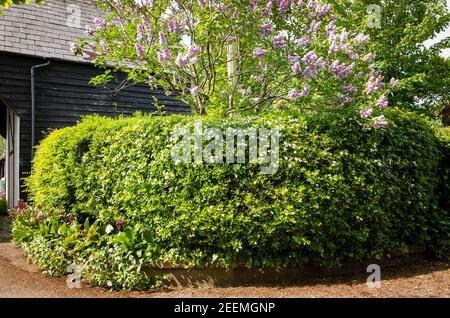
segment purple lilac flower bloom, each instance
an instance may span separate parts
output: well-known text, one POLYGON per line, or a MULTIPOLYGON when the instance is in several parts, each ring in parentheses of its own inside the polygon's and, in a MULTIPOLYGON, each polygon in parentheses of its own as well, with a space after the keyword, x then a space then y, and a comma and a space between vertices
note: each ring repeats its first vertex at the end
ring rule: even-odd
POLYGON ((370 53, 366 55, 362 58, 362 61, 367 62, 372 62, 373 60, 373 55, 374 54, 370 53))
POLYGON ((333 7, 329 4, 325 4, 327 5, 319 6, 316 8, 316 12, 320 15, 319 16, 323 18, 323 17, 327 16, 330 12, 332 8, 333 7))
POLYGON ((142 40, 145 36, 144 26, 142 24, 138 24, 137 27, 137 35, 136 40, 138 41, 142 40))
POLYGON ((388 125, 388 123, 383 114, 379 116, 374 118, 374 125, 373 123, 374 128, 382 128, 388 125))
POLYGON ((313 20, 311 24, 311 32, 314 33, 318 31, 322 24, 322 21, 315 21, 313 20))
POLYGON ((372 94, 380 89, 384 88, 383 77, 384 76, 378 75, 379 76, 372 75, 369 79, 366 85, 365 94, 368 95, 372 94))
POLYGON ((371 116, 373 112, 373 109, 371 108, 369 108, 365 110, 361 110, 360 113, 360 117, 365 119, 371 116))
POLYGON ((203 9, 205 6, 205 0, 197 0, 199 6, 203 9))
POLYGON ((386 94, 382 94, 384 95, 381 95, 377 102, 377 106, 381 108, 382 109, 383 109, 387 108, 389 104, 386 94))
POLYGON ((252 97, 250 101, 254 104, 255 104, 259 103, 261 99, 257 97, 253 98, 252 97))
POLYGON ((265 49, 255 49, 253 52, 254 59, 255 58, 261 58, 265 56, 267 52, 265 49))
POLYGON ((324 68, 326 63, 323 57, 320 57, 320 58, 316 60, 315 65, 316 68, 318 72, 324 68))
POLYGON ((296 99, 300 98, 302 94, 298 92, 296 88, 292 88, 289 92, 288 94, 288 98, 291 99, 296 99))
POLYGON ((300 97, 304 97, 309 95, 311 91, 311 90, 309 86, 305 86, 302 90, 300 94, 300 97))
POLYGON ((355 41, 360 44, 365 43, 369 40, 369 36, 361 33, 360 33, 355 37, 355 41))
POLYGON ((354 86, 343 86, 342 89, 342 91, 347 93, 356 94, 358 93, 358 88, 354 86))
POLYGON ((168 48, 164 48, 162 52, 158 53, 158 59, 160 63, 162 63, 167 60, 170 56, 170 52, 169 52, 168 48))
POLYGON ((248 11, 249 12, 253 12, 256 8, 258 6, 259 0, 251 0, 249 4, 248 11))
POLYGON ((201 47, 196 45, 191 47, 188 50, 187 57, 190 58, 197 55, 201 52, 201 47))
POLYGON ((273 37, 272 41, 274 45, 278 48, 282 48, 286 46, 287 44, 282 33, 280 32, 277 36, 273 37))
POLYGON ((279 0, 279 11, 283 13, 287 11, 289 8, 289 1, 287 0, 279 0))
POLYGON ((334 22, 335 21, 331 21, 326 27, 326 32, 328 36, 335 34, 337 30, 336 26, 334 22))
POLYGON ((399 82, 399 81, 394 78, 391 78, 390 83, 391 86, 394 87, 398 86, 399 82))
POLYGON ((302 68, 301 67, 300 62, 295 62, 292 66, 292 71, 294 75, 297 75, 301 73, 302 72, 302 68))
POLYGON ((105 19, 100 17, 96 17, 95 19, 94 17, 94 23, 95 25, 97 30, 104 29, 106 26, 106 21, 105 19))
POLYGON ((312 65, 316 62, 317 58, 317 56, 315 52, 314 51, 310 51, 304 56, 303 61, 304 63, 308 65, 312 65))
POLYGON ((267 37, 267 35, 271 32, 272 28, 270 24, 264 24, 261 29, 260 34, 263 37, 267 37))
POLYGON ((141 44, 140 43, 136 43, 135 46, 136 52, 138 57, 142 57, 145 56, 145 52, 141 44))
POLYGON ((159 32, 159 37, 161 46, 162 45, 167 45, 167 39, 163 32, 159 32))
POLYGON ((312 42, 311 38, 308 36, 306 36, 301 39, 297 41, 297 45, 301 46, 305 46, 307 47, 311 46, 312 42))
POLYGON ((315 10, 316 10, 316 9, 318 5, 316 1, 314 0, 310 0, 308 4, 309 8, 315 10))
POLYGON ((273 4, 272 1, 269 1, 266 6, 262 9, 262 15, 267 18, 269 18, 273 4))
POLYGON ((191 94, 194 96, 198 96, 199 93, 201 89, 201 86, 194 86, 191 90, 191 94))
POLYGON ((83 50, 83 59, 90 61, 94 59, 95 59, 96 55, 95 51, 91 50, 83 50))
POLYGON ((179 53, 177 57, 176 62, 175 62, 177 66, 181 66, 180 67, 185 65, 189 62, 188 57, 185 56, 181 53, 179 53))

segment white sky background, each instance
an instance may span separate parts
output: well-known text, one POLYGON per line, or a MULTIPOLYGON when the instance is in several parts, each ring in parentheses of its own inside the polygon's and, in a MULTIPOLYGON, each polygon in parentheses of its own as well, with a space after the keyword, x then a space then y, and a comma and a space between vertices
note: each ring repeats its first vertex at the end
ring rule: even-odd
MULTIPOLYGON (((450 37, 450 25, 446 30, 438 34, 434 39, 427 41, 424 43, 426 47, 429 47, 443 39, 447 37, 450 37)), ((447 58, 450 57, 450 48, 448 49, 446 49, 441 52, 441 55, 447 58)), ((450 0, 447 0, 447 6, 450 10, 450 0)))

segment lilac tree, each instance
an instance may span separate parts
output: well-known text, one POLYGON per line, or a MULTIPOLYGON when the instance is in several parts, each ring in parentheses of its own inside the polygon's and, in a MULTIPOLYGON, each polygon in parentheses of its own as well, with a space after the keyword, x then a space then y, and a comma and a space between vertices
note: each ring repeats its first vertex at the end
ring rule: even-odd
MULTIPOLYGON (((336 17, 332 12, 332 6, 313 0, 249 0, 98 0, 106 16, 96 18, 94 27, 86 26, 87 37, 72 45, 73 52, 104 66, 113 65, 115 69, 127 72, 129 80, 148 83, 152 88, 161 87, 169 94, 175 94, 192 106, 195 113, 204 114, 208 111, 219 111, 224 114, 246 111, 260 112, 272 108, 331 109, 350 107, 360 110, 361 117, 366 118, 373 116, 374 109, 387 107, 387 94, 396 81, 386 84, 372 64, 373 56, 366 48, 368 37, 363 34, 354 34, 336 26, 336 17)), ((109 71, 96 79, 97 82, 106 82, 112 77, 109 71)), ((383 118, 378 117, 373 124, 379 128, 384 125, 383 118)))

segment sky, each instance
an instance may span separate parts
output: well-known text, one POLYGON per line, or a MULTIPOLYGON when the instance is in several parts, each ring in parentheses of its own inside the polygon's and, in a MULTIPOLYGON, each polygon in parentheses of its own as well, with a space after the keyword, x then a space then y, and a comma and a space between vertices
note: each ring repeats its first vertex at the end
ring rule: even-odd
MULTIPOLYGON (((433 39, 425 42, 425 46, 428 47, 429 47, 434 44, 447 37, 450 37, 450 25, 446 30, 440 33, 433 39)), ((441 55, 445 57, 450 57, 450 48, 448 49, 446 49, 441 52, 441 55)), ((447 0, 447 6, 449 9, 450 11, 450 0, 447 0)))

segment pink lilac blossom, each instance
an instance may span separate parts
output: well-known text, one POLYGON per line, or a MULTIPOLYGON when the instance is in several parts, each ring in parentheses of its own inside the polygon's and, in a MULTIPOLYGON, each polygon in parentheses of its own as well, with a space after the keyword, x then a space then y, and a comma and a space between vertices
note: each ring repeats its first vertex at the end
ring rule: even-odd
POLYGON ((366 43, 369 39, 369 36, 361 33, 360 33, 355 37, 355 41, 360 44, 366 43))
POLYGON ((370 53, 366 55, 362 58, 362 61, 367 62, 372 62, 374 57, 373 58, 373 54, 371 53, 370 53))
POLYGON ((191 90, 191 94, 194 96, 198 96, 199 93, 201 89, 201 86, 194 86, 191 90))
POLYGON ((399 82, 399 81, 394 78, 391 78, 390 83, 391 86, 394 87, 398 86, 399 82))
POLYGON ((388 107, 389 103, 386 95, 384 94, 382 95, 381 95, 377 102, 377 106, 382 109, 384 109, 388 107))
POLYGON ((384 88, 384 84, 383 81, 384 77, 380 75, 377 76, 373 75, 369 78, 369 79, 366 85, 365 91, 364 91, 366 95, 368 95, 372 94, 381 89, 384 88))
POLYGON ((365 110, 361 110, 360 113, 360 117, 365 119, 371 116, 373 112, 373 109, 371 108, 369 108, 365 110))
POLYGON ((382 128, 388 125, 388 123, 383 114, 379 116, 374 118, 374 122, 373 124, 374 128, 382 128))

